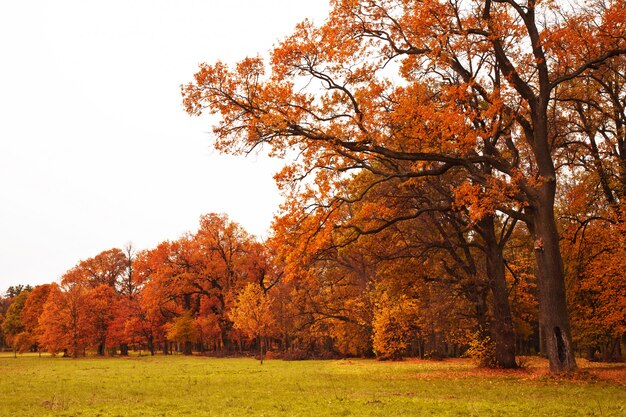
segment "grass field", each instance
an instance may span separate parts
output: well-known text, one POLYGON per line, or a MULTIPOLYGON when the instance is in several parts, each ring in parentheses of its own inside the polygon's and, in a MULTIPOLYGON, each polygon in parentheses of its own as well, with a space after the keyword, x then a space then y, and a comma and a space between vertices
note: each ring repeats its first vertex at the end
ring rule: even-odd
POLYGON ((466 416, 626 416, 626 370, 623 365, 594 365, 583 363, 583 372, 572 379, 554 378, 547 373, 545 362, 534 360, 526 369, 517 371, 479 371, 467 360, 382 362, 366 360, 312 361, 290 362, 271 359, 262 365, 252 359, 223 359, 175 356, 70 359, 19 355, 17 360, 4 353, 0 358, 0 416, 319 416, 400 416, 423 415, 466 416))

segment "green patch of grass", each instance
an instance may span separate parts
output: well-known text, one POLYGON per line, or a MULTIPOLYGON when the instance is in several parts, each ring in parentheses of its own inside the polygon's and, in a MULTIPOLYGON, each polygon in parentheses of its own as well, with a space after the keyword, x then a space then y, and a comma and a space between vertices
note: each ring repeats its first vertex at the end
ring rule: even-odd
POLYGON ((437 362, 414 361, 396 362, 379 362, 367 360, 315 361, 290 362, 274 360, 261 364, 253 359, 223 359, 175 356, 73 359, 30 356, 19 356, 16 360, 9 355, 0 357, 0 416, 327 416, 395 416, 418 415, 469 416, 551 416, 556 415, 579 416, 626 416, 626 387, 622 384, 595 378, 573 379, 554 378, 539 371, 478 371, 470 362, 461 360, 437 362))

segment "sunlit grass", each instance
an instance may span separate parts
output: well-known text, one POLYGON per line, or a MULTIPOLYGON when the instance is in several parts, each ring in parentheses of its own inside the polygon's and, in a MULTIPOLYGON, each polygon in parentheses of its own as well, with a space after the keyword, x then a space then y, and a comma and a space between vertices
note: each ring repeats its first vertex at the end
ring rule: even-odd
POLYGON ((175 356, 70 359, 22 355, 15 359, 4 353, 0 358, 0 416, 7 416, 242 416, 384 416, 433 415, 465 416, 512 415, 526 416, 579 415, 626 416, 626 388, 619 379, 626 374, 622 365, 605 365, 572 380, 551 377, 545 370, 545 362, 521 371, 480 371, 466 360, 434 361, 379 362, 367 360, 314 361, 292 362, 270 360, 261 365, 253 359, 223 359, 175 356))

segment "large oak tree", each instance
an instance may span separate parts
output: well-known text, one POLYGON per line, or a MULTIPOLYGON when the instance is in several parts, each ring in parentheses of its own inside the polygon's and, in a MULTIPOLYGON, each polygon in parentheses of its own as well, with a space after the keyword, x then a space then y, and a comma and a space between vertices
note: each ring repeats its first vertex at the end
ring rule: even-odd
POLYGON ((554 211, 557 180, 554 127, 550 124, 549 111, 556 106, 554 99, 557 88, 625 51, 623 1, 594 2, 561 11, 553 2, 522 1, 335 0, 328 21, 319 28, 306 21, 298 26, 294 34, 273 50, 271 76, 265 76, 265 65, 260 58, 245 59, 232 71, 225 64, 203 65, 192 83, 183 87, 184 102, 190 114, 199 114, 205 110, 222 116, 215 128, 218 149, 240 153, 268 143, 274 155, 297 151, 301 158, 285 169, 279 179, 296 180, 312 176, 316 187, 308 186, 308 191, 327 195, 348 171, 389 166, 396 161, 413 161, 412 169, 401 174, 414 177, 441 174, 456 166, 467 170, 467 202, 491 197, 489 209, 504 212, 526 223, 533 236, 538 275, 540 322, 546 338, 551 370, 556 371, 576 369, 564 292, 564 276, 554 211), (563 53, 576 47, 577 55, 563 53))

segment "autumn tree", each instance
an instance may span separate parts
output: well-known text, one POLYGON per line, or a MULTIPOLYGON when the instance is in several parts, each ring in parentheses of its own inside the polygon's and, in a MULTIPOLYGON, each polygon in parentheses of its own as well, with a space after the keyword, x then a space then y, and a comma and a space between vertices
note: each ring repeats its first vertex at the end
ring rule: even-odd
POLYGON ((37 351, 41 353, 39 342, 41 335, 41 327, 39 324, 39 320, 41 316, 51 288, 51 284, 37 285, 30 293, 26 300, 22 314, 22 320, 25 332, 27 332, 32 343, 36 347, 37 351))
MULTIPOLYGON (((29 294, 28 289, 23 291, 19 291, 13 298, 13 302, 8 309, 3 321, 2 322, 2 329, 8 343, 12 345, 14 354, 15 356, 19 348, 18 343, 18 336, 23 333, 25 329, 23 321, 23 314, 24 306, 29 294)), ((24 339, 24 337, 20 337, 19 339, 24 339)))
POLYGON ((87 316, 84 320, 88 321, 93 328, 90 344, 97 346, 97 354, 101 356, 105 355, 105 348, 107 347, 111 328, 116 316, 121 312, 114 307, 118 307, 118 298, 113 288, 105 284, 101 284, 96 287, 91 289, 87 293, 87 316))
POLYGON ((625 327, 623 288, 626 284, 620 268, 624 258, 625 218, 624 200, 626 187, 626 90, 624 74, 625 63, 624 56, 611 59, 602 66, 594 68, 578 80, 565 85, 558 97, 563 104, 563 118, 567 118, 568 124, 562 128, 567 137, 563 150, 565 155, 568 172, 561 196, 561 216, 567 249, 566 265, 569 281, 569 295, 573 316, 574 338, 580 348, 586 348, 588 358, 596 359, 596 351, 600 353, 600 358, 610 360, 620 357, 620 340, 623 336, 625 327))
POLYGON ((7 311, 10 306, 10 299, 0 296, 0 348, 4 348, 6 343, 6 338, 2 329, 2 324, 7 311))
MULTIPOLYGON (((573 319, 573 336, 579 349, 584 350, 589 359, 615 360, 621 357, 621 340, 626 330, 625 295, 626 283, 623 272, 625 258, 626 228, 620 219, 619 212, 614 211, 603 196, 602 187, 598 185, 595 173, 587 171, 577 172, 577 181, 569 186, 564 196, 560 212, 564 231, 565 263, 568 280, 568 293, 573 319)), ((621 200, 615 200, 616 204, 621 204, 621 200)))
MULTIPOLYGON (((378 1, 335 0, 329 20, 319 28, 305 21, 272 52, 271 77, 264 77, 265 65, 260 58, 245 59, 232 71, 223 64, 203 65, 195 78, 195 82, 183 87, 184 102, 190 114, 199 114, 205 110, 222 116, 215 128, 217 149, 239 153, 267 144, 273 154, 283 155, 289 150, 297 150, 302 157, 283 171, 281 179, 294 180, 311 177, 317 185, 307 191, 328 195, 347 170, 374 170, 373 159, 390 166, 395 161, 411 161, 411 169, 394 175, 409 177, 439 175, 456 166, 464 169, 468 178, 464 191, 466 205, 487 198, 489 211, 506 213, 527 224, 533 236, 538 277, 540 322, 546 338, 551 371, 575 370, 564 287, 564 277, 554 210, 557 180, 554 128, 547 113, 555 106, 555 89, 624 52, 623 7, 622 1, 596 2, 565 12, 546 3, 506 1, 460 2, 382 0, 378 1), (573 44, 578 55, 564 57, 573 44), (398 75, 388 76, 395 67, 398 75)), ((473 218, 480 219, 484 213, 476 212, 473 218)))
POLYGON ((131 299, 141 290, 141 282, 136 278, 135 273, 134 262, 136 258, 137 252, 132 243, 128 243, 123 249, 125 264, 125 269, 117 284, 119 293, 127 298, 131 299))
MULTIPOLYGON (((367 194, 359 194, 355 202, 351 204, 352 220, 344 222, 344 227, 351 231, 353 236, 374 235, 385 240, 385 244, 373 249, 373 255, 388 264, 401 264, 394 267, 399 276, 406 273, 402 271, 402 265, 412 271, 414 279, 424 285, 434 281, 445 284, 451 293, 461 294, 469 304, 478 329, 473 332, 483 338, 490 338, 495 345, 495 356, 489 365, 512 369, 517 366, 515 359, 515 337, 509 301, 505 270, 504 248, 516 225, 515 219, 505 215, 490 214, 487 207, 472 207, 470 211, 462 202, 463 197, 449 191, 462 183, 457 174, 452 170, 447 174, 437 178, 411 179, 393 179, 378 183, 368 182, 367 194), (473 218, 477 212, 484 212, 478 219, 473 218), (435 260, 427 266, 428 258, 435 260), (389 233, 380 233, 389 228, 389 233)), ((354 179, 361 180, 362 174, 354 179)))
MULTIPOLYGON (((98 322, 98 354, 103 355, 107 344, 114 340, 120 341, 120 351, 125 356, 128 352, 128 346, 120 332, 120 328, 116 327, 116 337, 107 337, 107 332, 111 323, 115 320, 118 313, 128 312, 127 308, 120 308, 121 303, 130 303, 141 284, 134 275, 134 263, 135 251, 130 243, 123 249, 113 248, 102 252, 91 258, 79 261, 70 274, 66 274, 63 278, 64 283, 81 286, 88 290, 93 307, 93 319, 98 322), (101 301, 99 297, 104 297, 101 301)), ((124 318, 119 318, 116 323, 120 325, 124 318)))
POLYGON ((259 355, 261 364, 263 364, 264 356, 264 344, 266 344, 266 339, 274 330, 275 319, 273 313, 273 298, 258 285, 254 283, 248 283, 238 295, 235 307, 229 312, 235 328, 239 329, 245 333, 248 337, 257 339, 259 346, 259 355))
POLYGON ((74 277, 68 276, 76 272, 71 270, 63 277, 68 279, 68 283, 60 285, 53 282, 39 321, 41 328, 40 344, 48 351, 53 354, 63 352, 75 358, 84 353, 87 347, 92 343, 95 332, 95 325, 89 320, 90 310, 88 289, 81 285, 72 283, 74 277))
POLYGON ((180 343, 183 347, 182 351, 186 355, 191 355, 193 343, 197 338, 197 330, 193 318, 188 311, 173 319, 167 326, 167 339, 180 343))
POLYGON ((115 248, 101 252, 92 258, 81 261, 77 266, 81 271, 83 275, 82 279, 91 287, 94 288, 100 285, 105 285, 116 290, 120 291, 122 286, 121 281, 129 266, 129 257, 120 249, 115 248))
POLYGON ((416 317, 419 313, 415 301, 407 297, 401 297, 397 300, 390 301, 387 295, 377 300, 377 307, 374 318, 373 323, 374 332, 373 337, 373 348, 379 358, 390 359, 397 359, 401 358, 408 348, 415 332, 417 322, 416 317))
MULTIPOLYGON (((489 285, 485 279, 485 268, 480 259, 478 238, 469 239, 472 229, 450 210, 451 200, 435 201, 433 193, 412 183, 398 180, 372 186, 366 195, 359 195, 351 205, 317 210, 315 215, 308 215, 294 205, 294 210, 286 213, 275 222, 273 240, 279 241, 279 260, 285 263, 285 281, 298 289, 291 298, 296 299, 295 311, 317 333, 330 335, 334 347, 340 354, 363 355, 371 351, 372 328, 378 314, 391 310, 385 306, 378 308, 372 300, 387 298, 390 306, 409 296, 408 303, 418 303, 421 308, 419 315, 408 314, 396 320, 413 320, 410 334, 404 335, 405 339, 421 344, 409 353, 425 355, 425 348, 439 356, 448 354, 440 351, 444 340, 450 345, 462 343, 449 329, 453 322, 459 330, 470 324, 453 313, 455 309, 448 308, 442 321, 436 307, 447 305, 463 306, 465 315, 474 319, 473 325, 488 333, 491 321, 487 307, 489 285), (416 214, 412 209, 423 208, 422 214, 416 214), (429 321, 438 325, 424 326, 429 321)), ((383 343, 392 333, 383 331, 373 335, 383 343)), ((410 352, 401 348, 392 355, 376 350, 384 356, 404 355, 410 352)), ((359 177, 349 183, 358 190, 359 177)))
MULTIPOLYGON (((117 314, 114 324, 115 331, 115 336, 129 343, 134 343, 142 346, 146 346, 151 355, 155 355, 156 350, 158 345, 162 345, 166 353, 166 318, 162 313, 159 300, 155 300, 150 297, 149 291, 141 291, 131 302, 122 304, 121 310, 121 314, 117 314)), ((137 269, 138 275, 142 275, 140 263, 137 269)))
POLYGON ((270 270, 264 258, 264 252, 255 240, 237 224, 229 220, 225 215, 210 214, 201 217, 199 231, 187 234, 176 241, 161 243, 154 249, 146 253, 141 261, 145 285, 142 291, 142 302, 155 307, 167 322, 188 312, 193 319, 208 318, 215 319, 220 329, 218 345, 221 349, 232 347, 229 335, 232 329, 232 323, 227 314, 234 304, 238 292, 249 282, 262 282, 270 287, 272 283, 270 270))

